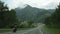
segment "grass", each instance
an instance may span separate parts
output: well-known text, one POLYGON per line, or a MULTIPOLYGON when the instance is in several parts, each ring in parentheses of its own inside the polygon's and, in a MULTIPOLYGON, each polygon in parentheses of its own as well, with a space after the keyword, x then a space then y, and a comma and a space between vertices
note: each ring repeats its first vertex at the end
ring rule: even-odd
POLYGON ((11 30, 0 30, 0 33, 11 32, 11 30))
POLYGON ((54 28, 48 28, 47 26, 43 26, 43 30, 47 30, 47 31, 52 33, 53 34, 60 34, 60 29, 54 28))

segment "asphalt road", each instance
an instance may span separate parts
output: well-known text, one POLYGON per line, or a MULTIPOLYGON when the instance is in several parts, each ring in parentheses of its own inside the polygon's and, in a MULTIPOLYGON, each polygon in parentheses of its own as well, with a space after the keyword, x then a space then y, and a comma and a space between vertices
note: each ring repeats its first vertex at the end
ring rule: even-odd
POLYGON ((0 34, 47 34, 45 33, 40 29, 43 25, 41 25, 37 27, 32 29, 26 30, 22 30, 18 31, 15 33, 11 32, 1 33, 0 34))

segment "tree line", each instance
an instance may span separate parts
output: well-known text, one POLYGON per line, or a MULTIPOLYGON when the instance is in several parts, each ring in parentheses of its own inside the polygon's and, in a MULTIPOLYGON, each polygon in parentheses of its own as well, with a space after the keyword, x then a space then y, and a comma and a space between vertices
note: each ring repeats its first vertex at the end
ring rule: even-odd
POLYGON ((53 14, 50 15, 52 16, 47 17, 45 20, 45 24, 49 27, 56 28, 60 28, 60 3, 53 14))
POLYGON ((5 2, 0 1, 0 28, 8 27, 17 22, 16 13, 17 12, 13 9, 9 10, 9 8, 7 7, 8 6, 3 3, 5 2))

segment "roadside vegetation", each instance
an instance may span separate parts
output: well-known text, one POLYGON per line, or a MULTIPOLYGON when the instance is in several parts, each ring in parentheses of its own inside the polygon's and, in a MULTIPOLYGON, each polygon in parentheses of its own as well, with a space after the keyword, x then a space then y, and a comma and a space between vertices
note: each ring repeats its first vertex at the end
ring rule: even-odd
POLYGON ((46 17, 44 24, 45 24, 49 27, 52 28, 56 28, 60 29, 60 3, 53 14, 50 15, 52 16, 46 17))
POLYGON ((11 32, 13 30, 0 30, 0 33, 11 32))
POLYGON ((45 26, 42 27, 43 30, 48 32, 52 34, 60 34, 60 29, 56 28, 49 28, 49 27, 45 25, 45 26))
POLYGON ((47 25, 43 27, 43 29, 48 31, 52 33, 53 34, 60 34, 60 3, 53 14, 52 14, 48 17, 46 17, 44 24, 45 24, 47 25))

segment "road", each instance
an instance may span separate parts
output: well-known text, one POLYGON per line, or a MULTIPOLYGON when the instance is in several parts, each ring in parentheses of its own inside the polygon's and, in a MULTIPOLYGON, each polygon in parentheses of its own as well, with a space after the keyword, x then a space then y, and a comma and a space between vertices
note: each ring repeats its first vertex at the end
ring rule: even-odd
POLYGON ((37 27, 32 29, 26 30, 22 30, 18 31, 15 33, 11 32, 1 33, 0 34, 45 34, 47 33, 43 33, 43 32, 40 28, 44 25, 41 25, 37 27))

